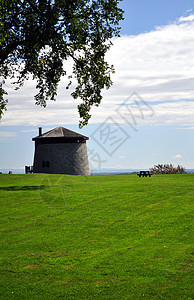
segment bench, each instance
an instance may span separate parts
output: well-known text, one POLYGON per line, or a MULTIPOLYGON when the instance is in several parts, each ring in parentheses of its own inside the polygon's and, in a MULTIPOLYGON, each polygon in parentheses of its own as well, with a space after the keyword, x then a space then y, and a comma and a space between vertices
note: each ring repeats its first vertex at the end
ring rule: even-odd
POLYGON ((136 174, 140 177, 142 176, 143 178, 144 176, 147 177, 147 176, 151 177, 152 173, 151 175, 150 171, 140 171, 140 172, 136 174))
POLYGON ((26 174, 31 173, 33 173, 33 166, 25 166, 25 172, 26 174))

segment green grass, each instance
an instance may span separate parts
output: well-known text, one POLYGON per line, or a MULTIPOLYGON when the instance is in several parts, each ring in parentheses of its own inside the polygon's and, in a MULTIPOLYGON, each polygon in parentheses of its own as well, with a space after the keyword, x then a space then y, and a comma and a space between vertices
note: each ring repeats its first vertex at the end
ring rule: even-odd
POLYGON ((194 174, 176 175, 156 175, 149 178, 140 178, 134 175, 111 175, 81 177, 77 176, 35 174, 26 175, 0 175, 1 223, 1 280, 0 299, 121 299, 193 299, 192 283, 192 201, 194 197, 194 174))

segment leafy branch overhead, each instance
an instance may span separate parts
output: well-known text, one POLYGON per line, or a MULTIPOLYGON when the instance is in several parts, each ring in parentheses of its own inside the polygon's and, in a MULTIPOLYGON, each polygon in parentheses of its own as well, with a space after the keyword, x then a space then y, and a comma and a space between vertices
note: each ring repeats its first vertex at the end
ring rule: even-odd
MULTIPOLYGON (((118 6, 120 0, 8 0, 0 0, 0 74, 3 79, 11 78, 16 80, 17 88, 21 87, 28 78, 31 73, 37 81, 38 94, 34 96, 36 103, 45 107, 47 100, 55 100, 57 93, 57 88, 62 76, 66 74, 65 69, 65 60, 71 57, 74 61, 73 74, 77 81, 77 85, 72 95, 74 99, 80 98, 81 102, 78 106, 78 110, 80 115, 80 127, 89 123, 91 105, 100 105, 102 97, 101 93, 102 89, 111 87, 112 82, 109 74, 115 70, 105 60, 105 55, 111 44, 111 38, 114 36, 119 36, 119 21, 123 19, 123 12, 118 6)), ((6 101, 3 97, 4 90, 1 83, 0 112, 0 117, 5 109, 6 101)), ((67 87, 71 84, 71 80, 67 87)))

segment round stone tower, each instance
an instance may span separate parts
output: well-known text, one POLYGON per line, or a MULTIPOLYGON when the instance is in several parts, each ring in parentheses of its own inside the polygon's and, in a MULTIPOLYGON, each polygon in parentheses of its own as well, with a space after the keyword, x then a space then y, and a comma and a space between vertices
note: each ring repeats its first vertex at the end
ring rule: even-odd
POLYGON ((90 175, 86 143, 89 138, 85 136, 79 134, 75 132, 62 127, 58 127, 43 134, 42 133, 42 128, 39 128, 39 136, 32 139, 35 143, 35 152, 34 157, 33 172, 36 173, 65 174, 74 175, 90 175))

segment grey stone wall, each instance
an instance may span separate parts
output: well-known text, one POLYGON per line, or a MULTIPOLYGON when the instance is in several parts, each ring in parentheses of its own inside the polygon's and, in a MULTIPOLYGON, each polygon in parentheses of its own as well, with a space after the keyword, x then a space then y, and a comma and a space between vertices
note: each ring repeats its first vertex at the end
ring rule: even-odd
POLYGON ((34 160, 34 173, 42 173, 59 174, 82 175, 90 175, 86 143, 59 143, 57 144, 37 144, 35 151, 34 160))

